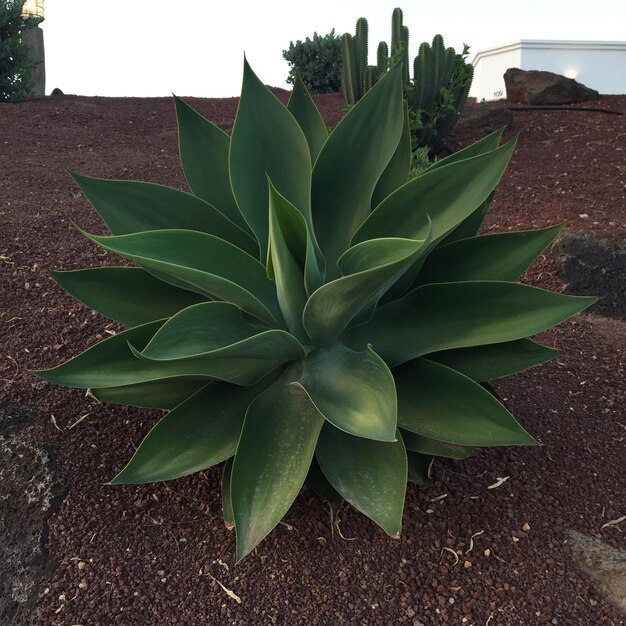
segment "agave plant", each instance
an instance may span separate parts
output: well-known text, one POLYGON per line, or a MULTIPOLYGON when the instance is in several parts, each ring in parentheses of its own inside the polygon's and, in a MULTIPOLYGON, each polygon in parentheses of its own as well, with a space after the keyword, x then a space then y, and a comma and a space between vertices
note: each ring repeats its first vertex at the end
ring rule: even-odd
POLYGON ((351 110, 330 134, 303 84, 298 81, 286 108, 272 95, 245 62, 241 97, 231 137, 176 98, 181 163, 192 194, 151 183, 73 176, 109 228, 113 236, 84 235, 103 249, 135 262, 135 267, 101 267, 53 274, 60 285, 90 307, 129 327, 59 366, 37 374, 58 384, 88 388, 102 401, 169 410, 152 429, 112 484, 142 483, 175 479, 224 462, 223 505, 225 522, 236 529, 238 560, 251 551, 282 519, 305 483, 330 500, 344 499, 395 537, 400 532, 407 479, 425 483, 433 455, 463 459, 479 447, 537 444, 493 394, 487 382, 550 360, 558 351, 526 339, 587 307, 594 299, 553 293, 515 282, 556 235, 562 225, 538 230, 477 235, 492 193, 514 150, 514 141, 501 145, 498 132, 438 162, 407 183, 411 151, 400 64, 394 67, 351 110))

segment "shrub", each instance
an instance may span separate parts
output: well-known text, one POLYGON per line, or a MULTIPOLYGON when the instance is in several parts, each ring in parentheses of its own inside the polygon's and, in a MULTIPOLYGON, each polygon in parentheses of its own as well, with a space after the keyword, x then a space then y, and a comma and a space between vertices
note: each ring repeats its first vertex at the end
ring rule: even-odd
POLYGON ((30 92, 32 88, 32 74, 37 65, 30 55, 28 44, 23 40, 22 36, 25 31, 36 26, 41 20, 22 17, 22 10, 23 0, 1 0, 0 5, 0 102, 22 101, 30 92))
POLYGON ((595 299, 561 295, 515 282, 556 235, 562 225, 537 230, 476 236, 489 199, 514 150, 515 141, 499 146, 498 132, 433 165, 409 182, 410 152, 399 65, 391 69, 329 134, 307 91, 298 80, 286 109, 263 85, 246 62, 241 98, 231 138, 177 98, 181 162, 193 194, 145 182, 105 180, 75 175, 75 179, 112 232, 111 236, 84 235, 101 248, 135 262, 137 267, 107 267, 55 273, 56 281, 85 304, 130 327, 53 369, 38 372, 44 379, 69 386, 90 388, 101 401, 170 410, 147 435, 126 467, 113 479, 112 484, 142 483, 174 479, 225 462, 222 493, 225 522, 236 529, 238 559, 250 552, 281 520, 305 483, 331 501, 346 500, 395 537, 400 531, 407 480, 427 484, 432 456, 465 458, 481 447, 537 443, 490 392, 487 382, 553 359, 557 351, 527 339, 587 307, 595 299))
POLYGON ((314 33, 312 40, 307 37, 305 41, 290 42, 289 48, 283 51, 283 57, 289 64, 290 70, 287 80, 288 84, 294 84, 296 73, 299 73, 305 85, 310 92, 315 94, 336 92, 340 90, 341 80, 341 38, 336 35, 334 29, 324 37, 314 33))

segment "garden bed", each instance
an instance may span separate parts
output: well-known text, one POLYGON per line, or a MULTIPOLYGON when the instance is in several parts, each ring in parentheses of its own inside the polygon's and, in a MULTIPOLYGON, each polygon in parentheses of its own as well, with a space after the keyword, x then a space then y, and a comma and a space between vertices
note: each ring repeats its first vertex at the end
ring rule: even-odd
MULTIPOLYGON (((178 161, 176 120, 171 99, 89 98, 66 96, 0 106, 0 283, 1 287, 0 438, 18 450, 39 446, 52 461, 37 464, 42 488, 26 497, 15 485, 0 492, 5 525, 34 525, 30 584, 3 568, 1 623, 92 626, 301 625, 538 625, 623 624, 625 619, 573 560, 570 529, 601 539, 609 549, 624 549, 624 535, 612 521, 624 515, 624 361, 626 324, 600 307, 540 336, 542 342, 565 349, 558 360, 497 383, 499 393, 527 430, 542 443, 541 447, 485 450, 465 462, 437 460, 434 470, 438 482, 424 490, 409 485, 402 538, 394 541, 360 513, 345 505, 334 525, 323 502, 304 491, 282 524, 241 564, 234 565, 234 533, 225 529, 220 516, 219 469, 168 483, 149 486, 106 487, 158 416, 158 412, 99 404, 79 390, 62 389, 36 378, 26 370, 54 366, 119 327, 67 296, 50 278, 49 271, 115 263, 111 256, 87 242, 73 225, 104 235, 104 226, 67 173, 71 170, 99 177, 146 180, 186 188, 178 161), (10 424, 25 411, 36 416, 33 423, 10 424)), ((567 233, 583 233, 609 242, 603 247, 622 251, 626 240, 626 117, 599 112, 514 110, 512 133, 519 133, 519 145, 498 191, 484 230, 499 231, 540 227, 568 219, 567 233)), ((523 281, 562 292, 567 289, 554 250, 543 255, 523 281)), ((231 127, 238 101, 191 99, 187 101, 225 130, 231 127)), ((598 285, 623 307, 623 272, 596 259, 597 273, 617 277, 598 285)), ((316 98, 329 125, 342 117, 342 97, 330 95, 316 98)), ((592 107, 626 112, 626 96, 605 96, 592 107)), ((594 276, 580 284, 594 292, 594 276)), ((27 557, 7 551, 17 563, 27 557)))

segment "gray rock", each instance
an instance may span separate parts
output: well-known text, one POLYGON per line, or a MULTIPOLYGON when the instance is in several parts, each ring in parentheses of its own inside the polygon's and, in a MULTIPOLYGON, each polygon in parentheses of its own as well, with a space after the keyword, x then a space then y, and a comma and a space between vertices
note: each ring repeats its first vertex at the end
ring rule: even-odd
POLYGON ((569 528, 565 533, 570 546, 574 560, 580 568, 591 580, 604 596, 626 615, 626 551, 616 549, 597 538, 588 536, 569 528))
POLYGON ((55 474, 54 451, 34 441, 27 427, 35 417, 26 409, 0 403, 0 517, 0 579, 2 586, 0 597, 0 623, 15 626, 28 626, 35 623, 35 605, 40 581, 53 567, 45 549, 47 519, 59 503, 62 492, 62 484, 55 474))
POLYGON ((585 86, 573 79, 565 77, 555 73, 544 71, 526 71, 516 68, 508 68, 504 75, 507 98, 511 102, 532 105, 556 105, 576 103, 592 100, 596 100, 600 97, 598 92, 585 86))

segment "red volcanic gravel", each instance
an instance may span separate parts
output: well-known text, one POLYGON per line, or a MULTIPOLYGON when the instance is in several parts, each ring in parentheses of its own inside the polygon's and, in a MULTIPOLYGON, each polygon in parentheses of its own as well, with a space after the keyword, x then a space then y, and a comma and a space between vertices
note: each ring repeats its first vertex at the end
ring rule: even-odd
MULTIPOLYGON (((172 99, 92 98, 66 96, 0 105, 0 244, 1 324, 0 383, 2 407, 26 407, 37 416, 20 437, 56 448, 57 471, 64 484, 64 497, 48 517, 43 568, 33 591, 35 603, 30 616, 1 622, 53 626, 257 626, 353 626, 615 626, 626 621, 574 563, 566 529, 597 537, 613 548, 624 548, 624 535, 617 525, 602 526, 626 514, 624 463, 624 359, 626 327, 622 320, 582 314, 539 338, 565 350, 558 360, 496 384, 507 405, 542 447, 486 449, 467 461, 438 460, 435 467, 436 483, 423 491, 409 485, 401 540, 394 540, 346 504, 335 527, 323 502, 304 491, 279 527, 242 563, 234 565, 234 534, 222 525, 218 468, 171 482, 145 486, 107 486, 158 417, 160 412, 98 404, 81 392, 47 384, 26 371, 56 365, 107 335, 116 325, 67 296, 48 276, 51 269, 72 269, 112 263, 113 258, 84 240, 72 224, 100 234, 107 232, 68 174, 69 170, 101 177, 145 180, 185 188, 178 160, 176 124, 172 99)), ((519 143, 484 227, 490 231, 541 227, 568 219, 566 230, 597 234, 622 247, 626 238, 626 117, 595 112, 538 110, 513 112, 519 143)), ((238 99, 211 100, 190 98, 189 103, 226 130, 232 125, 238 99)), ((549 250, 523 280, 559 291, 566 289, 549 250)), ((315 97, 329 125, 343 115, 343 101, 337 94, 315 97)), ((626 96, 606 96, 590 106, 626 112, 626 96)))

